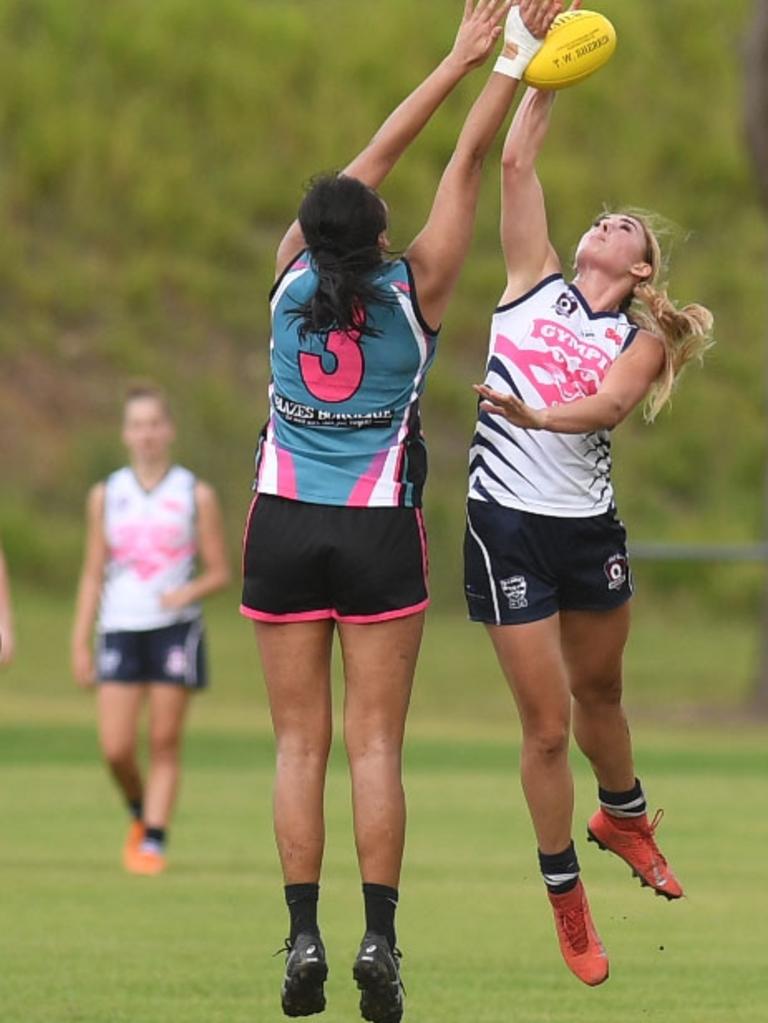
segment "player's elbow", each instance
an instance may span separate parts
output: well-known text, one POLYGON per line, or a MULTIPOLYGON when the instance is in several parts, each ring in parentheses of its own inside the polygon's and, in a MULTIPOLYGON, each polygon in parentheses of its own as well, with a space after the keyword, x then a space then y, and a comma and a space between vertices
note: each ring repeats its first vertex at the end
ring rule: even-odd
POLYGON ((533 164, 529 158, 517 148, 508 148, 503 152, 501 161, 503 173, 505 180, 512 181, 518 179, 522 179, 531 174, 533 168, 533 164))
POLYGON ((618 426, 624 419, 629 412, 621 398, 605 395, 601 412, 601 425, 603 429, 611 430, 618 426))
POLYGON ((232 574, 228 565, 226 565, 219 568, 216 574, 216 586, 217 590, 222 590, 228 588, 232 582, 232 574))
POLYGON ((456 150, 452 163, 461 176, 467 179, 480 178, 488 153, 488 148, 478 143, 474 143, 456 150))

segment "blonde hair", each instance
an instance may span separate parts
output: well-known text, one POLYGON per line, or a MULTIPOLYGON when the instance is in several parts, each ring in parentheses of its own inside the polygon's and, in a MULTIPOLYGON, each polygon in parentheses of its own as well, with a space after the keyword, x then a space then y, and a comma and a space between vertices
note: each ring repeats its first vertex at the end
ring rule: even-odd
POLYGON ((714 343, 712 335, 714 318, 710 310, 699 304, 690 304, 680 308, 670 299, 664 282, 668 269, 668 255, 662 247, 661 239, 670 236, 674 230, 673 226, 658 216, 642 210, 629 208, 621 210, 621 215, 630 217, 641 225, 647 242, 646 261, 652 266, 652 272, 647 280, 635 286, 622 307, 623 311, 642 329, 654 334, 663 344, 665 356, 664 366, 651 388, 646 401, 644 411, 646 421, 652 422, 670 398, 682 371, 688 363, 695 360, 702 361, 704 354, 714 343))

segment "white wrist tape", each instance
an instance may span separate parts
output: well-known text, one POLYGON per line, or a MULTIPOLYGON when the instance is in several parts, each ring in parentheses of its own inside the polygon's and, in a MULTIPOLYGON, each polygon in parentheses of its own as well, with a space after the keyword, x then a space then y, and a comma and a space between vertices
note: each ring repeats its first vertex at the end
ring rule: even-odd
POLYGON ((529 31, 521 16, 519 6, 515 5, 510 10, 507 16, 504 35, 504 47, 502 53, 498 58, 494 67, 495 71, 513 78, 521 79, 530 62, 540 49, 544 40, 536 37, 529 31))

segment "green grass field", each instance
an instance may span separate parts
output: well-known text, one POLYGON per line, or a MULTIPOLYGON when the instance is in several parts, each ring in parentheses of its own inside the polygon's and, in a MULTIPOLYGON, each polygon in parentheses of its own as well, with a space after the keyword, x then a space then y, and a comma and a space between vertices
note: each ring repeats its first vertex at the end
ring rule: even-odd
MULTIPOLYGON (((664 805, 663 845, 687 886, 689 898, 671 905, 639 888, 622 864, 580 840, 581 861, 596 919, 611 956, 612 978, 594 992, 574 981, 559 961, 550 914, 536 872, 533 842, 516 775, 518 732, 510 705, 481 634, 456 618, 434 617, 429 625, 412 714, 407 759, 410 824, 399 921, 408 996, 406 1019, 418 1023, 601 1023, 616 1020, 691 1023, 757 1023, 766 1011, 765 956, 768 920, 764 862, 768 839, 765 731, 732 715, 748 680, 754 637, 747 626, 714 627, 678 618, 671 626, 641 607, 628 663, 639 765, 652 801, 664 805), (690 706, 705 702, 714 710, 708 724, 694 726, 690 706)), ((282 1019, 277 998, 282 960, 270 958, 285 936, 285 913, 270 823, 271 742, 260 678, 249 628, 219 602, 210 613, 216 686, 197 704, 190 724, 184 789, 173 833, 171 870, 160 879, 128 878, 118 865, 125 820, 97 756, 91 700, 69 682, 65 653, 68 609, 56 598, 23 592, 18 595, 20 653, 18 663, 0 677, 0 750, 4 822, 0 853, 2 1023, 268 1023, 282 1019)), ((328 1023, 359 1019, 350 968, 362 928, 343 756, 336 750, 329 777, 327 857, 320 915, 330 958, 328 1023)), ((593 786, 586 767, 576 753, 578 836, 593 805, 593 786)))

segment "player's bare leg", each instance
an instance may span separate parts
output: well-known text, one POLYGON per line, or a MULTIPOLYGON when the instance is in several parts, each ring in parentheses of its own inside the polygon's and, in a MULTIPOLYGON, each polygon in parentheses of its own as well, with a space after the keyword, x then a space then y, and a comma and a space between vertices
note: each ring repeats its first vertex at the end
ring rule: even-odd
POLYGON ((415 668, 423 631, 424 617, 423 612, 387 622, 365 625, 340 624, 346 686, 344 717, 345 741, 351 770, 355 835, 365 902, 366 931, 352 971, 361 993, 360 1009, 364 1019, 399 1019, 403 1009, 403 989, 400 979, 394 920, 405 838, 406 808, 402 779, 402 745, 415 668))
POLYGON ((334 628, 332 620, 280 624, 254 623, 268 693, 277 747, 277 757, 274 790, 274 822, 276 839, 284 876, 286 899, 291 916, 290 933, 286 943, 286 969, 281 991, 282 1010, 289 1016, 312 1015, 325 1009, 324 985, 328 971, 317 919, 319 884, 325 842, 324 787, 332 734, 332 715, 330 677, 331 650, 334 628))
POLYGON ((579 876, 579 866, 572 840, 573 784, 568 758, 571 701, 566 670, 560 646, 560 626, 558 614, 526 625, 487 626, 499 661, 515 698, 523 730, 521 769, 523 787, 537 836, 540 865, 553 911, 560 950, 566 965, 583 982, 592 986, 602 983, 608 977, 608 959, 592 920, 585 892, 579 876))
POLYGON ((628 603, 610 612, 563 612, 561 616, 562 641, 574 699, 574 734, 581 749, 590 760, 599 784, 601 807, 589 821, 588 836, 602 848, 610 850, 625 860, 642 884, 669 899, 679 898, 683 893, 682 887, 656 844, 654 833, 661 818, 658 814, 652 823, 648 820, 644 793, 635 775, 630 734, 622 704, 622 657, 629 630, 630 612, 628 603))

